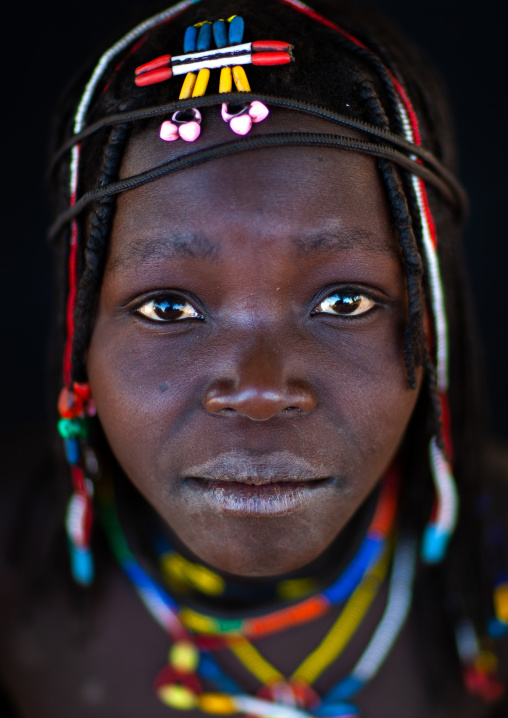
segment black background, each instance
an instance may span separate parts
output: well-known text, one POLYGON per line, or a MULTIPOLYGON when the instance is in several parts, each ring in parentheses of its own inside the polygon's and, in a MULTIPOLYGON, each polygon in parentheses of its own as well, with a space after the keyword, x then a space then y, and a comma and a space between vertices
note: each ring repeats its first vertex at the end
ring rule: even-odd
MULTIPOLYGON (((117 39, 118 27, 124 28, 131 18, 137 20, 144 4, 130 0, 87 0, 83 3, 57 1, 29 6, 21 2, 11 6, 2 31, 2 45, 7 50, 2 69, 2 142, 3 210, 1 278, 2 324, 2 433, 42 420, 49 410, 44 401, 45 360, 50 313, 51 264, 45 236, 48 221, 44 183, 50 113, 67 82, 96 47, 117 39)), ((508 284, 506 276, 508 245, 506 228, 508 151, 506 146, 507 110, 507 11, 501 2, 470 0, 372 0, 369 4, 383 11, 403 29, 407 35, 423 47, 441 71, 448 85, 457 127, 461 161, 461 177, 470 194, 472 210, 465 237, 466 252, 484 346, 493 434, 508 439, 508 383, 506 375, 508 284)))

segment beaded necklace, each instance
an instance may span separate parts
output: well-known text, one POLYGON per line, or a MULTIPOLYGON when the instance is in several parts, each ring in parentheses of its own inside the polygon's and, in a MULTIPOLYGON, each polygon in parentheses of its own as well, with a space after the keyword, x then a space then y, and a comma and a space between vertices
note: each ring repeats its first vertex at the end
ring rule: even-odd
POLYGON ((410 605, 411 589, 415 558, 414 541, 409 551, 407 540, 399 542, 393 566, 388 603, 383 617, 372 639, 349 677, 343 680, 322 700, 310 686, 340 655, 357 629, 382 584, 388 568, 393 541, 389 539, 396 511, 398 478, 396 471, 391 471, 384 479, 375 513, 361 547, 346 569, 333 584, 319 595, 261 617, 231 620, 212 617, 182 607, 140 566, 131 552, 121 527, 112 496, 103 493, 102 516, 113 553, 149 611, 173 639, 168 665, 161 671, 155 682, 155 689, 160 699, 172 708, 185 709, 198 708, 207 713, 231 714, 239 712, 257 716, 301 717, 310 715, 342 717, 358 715, 356 707, 342 702, 354 694, 374 675, 388 653, 405 620, 410 605), (307 656, 288 679, 260 654, 248 637, 266 635, 309 620, 325 612, 314 613, 308 610, 309 601, 314 605, 329 607, 346 601, 341 612, 318 647, 307 656), (256 697, 248 695, 223 670, 210 652, 214 648, 228 647, 244 667, 262 683, 256 697), (215 685, 215 692, 203 691, 201 679, 215 685))

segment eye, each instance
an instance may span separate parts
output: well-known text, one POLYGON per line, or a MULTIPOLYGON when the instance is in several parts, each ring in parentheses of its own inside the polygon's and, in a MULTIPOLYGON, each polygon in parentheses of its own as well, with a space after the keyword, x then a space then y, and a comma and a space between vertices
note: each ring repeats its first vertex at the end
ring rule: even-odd
POLYGON ((312 313, 315 314, 329 314, 341 316, 357 316, 365 313, 372 309, 377 303, 366 295, 353 290, 342 290, 340 291, 335 291, 320 302, 312 313))
POLYGON ((204 317, 185 299, 176 295, 165 295, 148 300, 136 309, 137 313, 152 321, 161 323, 166 322, 174 322, 186 319, 203 319, 204 317))

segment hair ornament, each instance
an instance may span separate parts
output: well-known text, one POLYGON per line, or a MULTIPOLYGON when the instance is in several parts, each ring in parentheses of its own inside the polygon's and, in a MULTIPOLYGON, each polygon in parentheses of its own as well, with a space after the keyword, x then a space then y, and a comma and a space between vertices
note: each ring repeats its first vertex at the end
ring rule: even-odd
MULTIPOLYGON (((140 66, 135 71, 135 85, 145 86, 162 82, 174 76, 186 74, 179 96, 180 100, 204 96, 207 89, 211 70, 220 68, 219 93, 231 93, 234 84, 238 92, 250 92, 251 88, 243 65, 251 64, 261 66, 287 64, 293 60, 292 47, 289 43, 278 41, 257 41, 243 44, 244 22, 240 16, 233 16, 226 21, 221 18, 212 24, 208 21, 187 27, 184 38, 184 54, 179 56, 164 55, 140 66), (211 50, 212 38, 217 48, 211 50)), ((270 114, 267 106, 258 100, 248 103, 222 103, 221 116, 235 134, 243 136, 249 133, 253 123, 260 123, 270 114)), ((201 115, 196 107, 175 111, 170 120, 163 121, 160 130, 160 137, 165 141, 174 141, 180 138, 191 143, 201 135, 201 115)))
POLYGON ((58 403, 59 414, 58 431, 63 440, 66 458, 71 468, 72 481, 74 490, 68 505, 65 524, 69 543, 71 562, 71 571, 76 582, 82 585, 88 585, 92 582, 94 574, 93 560, 90 547, 90 538, 93 514, 92 506, 93 492, 93 483, 84 476, 90 462, 86 455, 84 444, 89 436, 88 418, 95 415, 95 407, 88 384, 74 382, 70 388, 64 387, 61 391, 58 403))

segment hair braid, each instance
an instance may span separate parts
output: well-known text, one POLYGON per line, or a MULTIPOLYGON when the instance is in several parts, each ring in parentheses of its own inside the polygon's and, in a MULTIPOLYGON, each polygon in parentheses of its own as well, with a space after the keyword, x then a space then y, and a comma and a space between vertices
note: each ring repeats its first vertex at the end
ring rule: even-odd
MULTIPOLYGON (((73 381, 85 381, 84 356, 89 342, 92 322, 103 274, 107 244, 111 228, 116 198, 111 196, 100 201, 90 215, 88 225, 88 238, 84 253, 84 268, 79 284, 75 310, 75 331, 72 350, 73 381)), ((104 151, 103 162, 99 178, 99 186, 106 185, 117 179, 124 151, 131 128, 127 123, 113 127, 104 151)))

